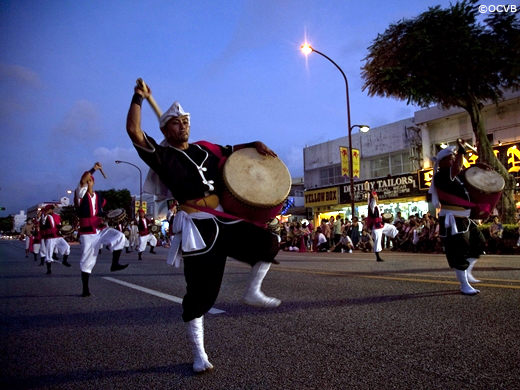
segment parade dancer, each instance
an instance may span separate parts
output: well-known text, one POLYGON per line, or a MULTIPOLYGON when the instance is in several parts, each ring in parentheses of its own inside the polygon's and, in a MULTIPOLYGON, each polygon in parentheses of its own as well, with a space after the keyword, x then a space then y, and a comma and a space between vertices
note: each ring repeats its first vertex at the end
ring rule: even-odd
POLYGON ((25 257, 27 258, 29 257, 31 242, 32 237, 33 223, 32 218, 27 218, 26 223, 22 228, 20 232, 20 239, 23 239, 25 243, 25 257))
POLYGON ((149 243, 151 248, 149 252, 153 254, 157 253, 153 250, 157 244, 157 239, 154 235, 148 228, 152 226, 152 222, 149 219, 145 217, 145 213, 143 209, 140 209, 138 213, 137 224, 139 235, 138 258, 140 260, 142 260, 142 253, 146 248, 147 244, 149 243))
POLYGON ((203 146, 188 143, 190 132, 190 117, 176 101, 160 118, 160 128, 165 139, 159 144, 141 130, 141 106, 143 98, 151 99, 151 91, 147 88, 136 87, 127 118, 127 131, 140 156, 158 176, 160 181, 180 204, 179 211, 173 220, 172 231, 175 235, 170 248, 169 260, 178 266, 181 255, 184 260, 184 273, 188 288, 183 300, 183 317, 194 358, 193 368, 196 373, 213 369, 204 348, 204 337, 203 316, 213 305, 219 293, 227 255, 252 266, 248 285, 241 299, 245 304, 261 307, 277 307, 282 301, 264 295, 260 287, 279 249, 277 236, 269 231, 251 223, 240 220, 232 220, 214 216, 218 212, 223 212, 218 196, 221 192, 219 164, 223 156, 229 156, 233 151, 246 147, 254 147, 259 153, 277 158, 276 154, 261 142, 227 147, 209 144, 203 146))
POLYGON ((54 262, 53 257, 55 250, 63 256, 62 264, 68 268, 72 265, 67 261, 70 253, 70 246, 63 237, 59 236, 59 227, 61 223, 60 215, 54 213, 55 205, 46 205, 43 210, 43 215, 40 224, 41 228, 40 229, 42 238, 45 243, 45 260, 47 268, 47 275, 51 275, 51 264, 54 262))
POLYGON ((89 289, 89 277, 96 263, 101 245, 105 245, 112 253, 112 262, 110 270, 115 271, 121 270, 127 268, 128 264, 123 265, 118 262, 125 243, 125 238, 124 234, 115 229, 107 227, 103 219, 105 215, 102 208, 105 205, 106 201, 102 196, 94 191, 94 171, 103 169, 101 164, 96 162, 93 168, 83 174, 75 193, 75 204, 78 214, 80 227, 79 232, 82 249, 80 264, 83 291, 81 297, 88 297, 91 295, 89 289))
POLYGON ((471 210, 467 203, 471 200, 463 182, 461 175, 465 150, 463 141, 458 139, 458 149, 454 146, 442 149, 434 159, 434 177, 429 191, 432 195, 432 202, 436 208, 440 208, 439 219, 439 234, 444 243, 446 256, 449 266, 454 269, 459 282, 461 294, 474 295, 480 292, 469 284, 479 282, 473 276, 471 271, 482 251, 483 236, 470 218, 471 210))
POLYGON ((393 238, 397 237, 398 231, 395 226, 387 223, 383 223, 382 216, 378 203, 378 197, 376 191, 370 191, 368 199, 368 216, 366 220, 367 227, 371 229, 374 243, 374 252, 376 256, 376 261, 381 262, 385 261, 378 255, 382 250, 382 243, 383 235, 393 238))

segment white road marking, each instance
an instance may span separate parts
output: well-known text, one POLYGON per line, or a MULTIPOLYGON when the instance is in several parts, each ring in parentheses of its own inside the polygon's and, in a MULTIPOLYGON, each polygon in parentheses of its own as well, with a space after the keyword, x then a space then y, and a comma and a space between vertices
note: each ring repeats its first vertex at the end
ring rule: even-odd
MULTIPOLYGON (((126 282, 110 277, 103 277, 103 279, 129 287, 137 290, 143 292, 174 302, 181 304, 182 302, 182 298, 177 297, 157 291, 150 289, 134 284, 126 282)), ((211 308, 208 313, 213 314, 220 314, 226 312, 215 308, 211 308)))

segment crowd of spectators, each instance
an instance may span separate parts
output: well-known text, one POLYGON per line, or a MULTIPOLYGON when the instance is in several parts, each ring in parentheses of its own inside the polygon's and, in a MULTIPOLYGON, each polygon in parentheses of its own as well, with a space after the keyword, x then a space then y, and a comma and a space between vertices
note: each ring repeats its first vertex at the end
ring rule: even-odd
MULTIPOLYGON (((338 215, 322 220, 318 227, 314 228, 312 223, 287 222, 282 225, 281 234, 281 250, 288 251, 305 252, 309 251, 322 252, 334 252, 351 253, 355 250, 366 252, 372 252, 374 244, 371 233, 365 227, 365 216, 361 216, 359 220, 356 216, 351 220, 338 215)), ((404 219, 399 211, 393 220, 386 223, 393 223, 399 233, 394 239, 383 236, 383 249, 402 252, 443 254, 443 247, 439 232, 439 220, 428 213, 422 215, 414 214, 404 219)), ((487 253, 499 254, 502 237, 503 229, 498 217, 494 217, 489 230, 490 236, 485 249, 487 253)), ((520 238, 517 245, 520 246, 520 238)))

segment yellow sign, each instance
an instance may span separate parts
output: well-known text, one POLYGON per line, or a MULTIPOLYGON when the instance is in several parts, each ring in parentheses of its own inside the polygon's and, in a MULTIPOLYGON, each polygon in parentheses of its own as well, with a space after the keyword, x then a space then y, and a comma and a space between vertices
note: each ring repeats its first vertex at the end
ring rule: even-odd
POLYGON ((426 190, 430 188, 433 177, 433 168, 426 168, 424 169, 418 170, 418 175, 419 189, 422 190, 426 190))
POLYGON ((520 150, 514 145, 508 149, 506 153, 508 157, 511 156, 507 161, 510 164, 511 168, 507 171, 510 172, 519 172, 520 170, 520 150))
POLYGON ((305 201, 305 207, 313 207, 330 205, 334 205, 339 203, 339 191, 337 186, 333 188, 329 188, 316 190, 307 191, 304 193, 305 201))
POLYGON ((142 208, 146 215, 147 209, 147 202, 143 201, 141 207, 140 201, 135 201, 135 210, 136 216, 141 208, 142 208))
MULTIPOLYGON (((350 177, 349 156, 350 158, 349 148, 340 146, 340 155, 342 174, 343 177, 350 177)), ((353 179, 359 179, 360 175, 360 150, 352 148, 353 174, 353 179)))

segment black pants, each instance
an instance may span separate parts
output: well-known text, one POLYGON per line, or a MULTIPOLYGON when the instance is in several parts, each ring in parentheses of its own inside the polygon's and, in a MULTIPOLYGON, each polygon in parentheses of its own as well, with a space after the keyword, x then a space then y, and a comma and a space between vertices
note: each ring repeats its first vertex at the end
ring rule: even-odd
POLYGON ((224 272, 226 260, 228 256, 240 261, 253 265, 259 261, 272 262, 279 251, 278 237, 271 232, 248 222, 241 222, 229 224, 223 223, 215 219, 194 220, 207 246, 204 250, 191 253, 183 253, 185 278, 187 285, 187 291, 183 301, 183 320, 187 322, 202 316, 209 311, 214 304, 218 296, 224 272))
POLYGON ((463 233, 452 235, 450 226, 447 230, 444 226, 445 220, 444 216, 439 218, 440 226, 440 234, 443 238, 445 249, 446 258, 450 267, 459 270, 466 270, 469 265, 468 258, 478 258, 482 252, 485 242, 485 238, 477 227, 466 218, 456 218, 458 231, 468 230, 463 233))

